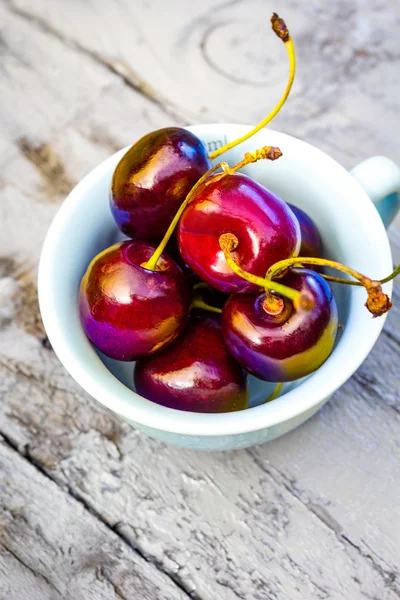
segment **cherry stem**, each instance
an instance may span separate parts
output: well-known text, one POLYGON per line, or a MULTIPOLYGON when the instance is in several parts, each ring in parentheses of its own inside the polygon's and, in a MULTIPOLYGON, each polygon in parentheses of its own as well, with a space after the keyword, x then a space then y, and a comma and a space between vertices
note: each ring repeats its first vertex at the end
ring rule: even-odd
POLYGON ((212 306, 206 303, 200 298, 198 297, 199 298, 194 298, 192 302, 192 308, 198 308, 212 312, 220 314, 222 313, 222 309, 212 306))
POLYGON ((196 291, 200 289, 208 289, 211 287, 205 282, 202 281, 195 284, 192 289, 194 291, 196 291))
POLYGON ((387 283, 388 282, 395 278, 396 276, 400 274, 400 264, 399 264, 390 275, 381 280, 380 281, 381 284, 387 283))
POLYGON ((232 168, 225 162, 221 162, 209 169, 195 184, 188 194, 175 215, 162 240, 148 261, 142 264, 143 268, 154 271, 161 255, 165 249, 185 209, 193 197, 198 188, 219 168, 222 168, 222 173, 218 174, 220 178, 233 173, 237 170, 248 164, 253 163, 261 159, 271 160, 272 161, 278 159, 282 154, 278 147, 266 146, 251 153, 247 152, 242 160, 232 168))
MULTIPOLYGON (((329 281, 344 284, 356 286, 364 286, 360 281, 354 281, 336 277, 320 273, 323 278, 329 281)), ((384 284, 390 281, 400 274, 400 265, 398 265, 390 275, 382 279, 378 280, 380 284, 384 284)))
POLYGON ((273 391, 262 404, 265 404, 275 400, 281 391, 283 386, 283 383, 281 382, 279 383, 277 383, 273 391))
MULTIPOLYGON (((309 257, 293 257, 275 263, 268 271, 265 279, 270 280, 280 275, 289 268, 293 266, 306 264, 310 265, 325 266, 344 272, 353 277, 365 288, 368 294, 366 305, 368 309, 375 317, 380 316, 388 311, 392 305, 388 296, 382 292, 381 284, 388 281, 400 272, 400 266, 387 278, 381 281, 374 281, 354 269, 335 261, 321 258, 309 257)), ((343 279, 339 283, 351 284, 353 283, 343 279)))
POLYGON ((276 35, 281 38, 284 43, 288 54, 290 71, 286 88, 281 98, 278 103, 272 111, 257 125, 246 134, 210 153, 208 157, 212 160, 216 158, 225 152, 245 141, 254 135, 272 121, 285 103, 288 96, 291 90, 295 75, 296 67, 296 56, 293 42, 288 30, 283 20, 279 18, 277 14, 275 12, 271 18, 272 28, 276 35))
MULTIPOLYGON (((212 312, 220 314, 222 313, 222 309, 215 307, 204 302, 203 298, 200 296, 196 296, 192 302, 192 308, 198 308, 212 312)), ((199 282, 193 286, 192 291, 196 292, 199 290, 207 289, 211 289, 207 283, 203 282, 199 282)))
POLYGON ((322 277, 328 281, 344 284, 355 286, 363 287, 363 285, 361 282, 340 278, 333 276, 328 275, 321 273, 319 273, 322 277))
POLYGON ((149 270, 155 270, 158 261, 170 239, 181 216, 194 194, 201 184, 214 172, 223 165, 223 163, 219 163, 207 171, 197 182, 190 191, 181 205, 160 243, 148 261, 141 266, 149 270))
MULTIPOLYGON (((236 248, 239 242, 236 236, 231 233, 225 233, 220 236, 219 243, 221 249, 230 268, 239 276, 243 279, 264 289, 273 291, 286 297, 293 301, 295 305, 299 306, 301 303, 301 298, 302 294, 298 291, 274 281, 254 275, 242 269, 231 256, 231 252, 236 248)), ((275 314, 281 312, 281 310, 272 309, 272 313, 275 314)))
POLYGON ((338 262, 327 259, 312 257, 292 257, 278 262, 271 266, 266 275, 267 280, 278 276, 288 268, 297 264, 304 264, 330 267, 346 273, 358 280, 363 285, 369 279, 357 271, 338 262))

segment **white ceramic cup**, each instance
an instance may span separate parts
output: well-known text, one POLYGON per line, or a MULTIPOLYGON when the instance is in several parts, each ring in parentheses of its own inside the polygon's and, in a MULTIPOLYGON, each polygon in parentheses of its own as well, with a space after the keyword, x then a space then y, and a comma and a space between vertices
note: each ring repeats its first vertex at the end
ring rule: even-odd
MULTIPOLYGON (((257 406, 271 391, 273 385, 251 378, 251 408, 244 411, 221 414, 204 414, 180 411, 157 405, 133 392, 133 364, 114 361, 97 353, 86 337, 81 326, 78 311, 78 291, 81 278, 93 256, 119 239, 118 232, 109 208, 109 188, 113 170, 126 150, 124 149, 105 160, 82 180, 67 197, 52 223, 43 246, 39 270, 39 297, 42 316, 49 339, 60 360, 71 375, 92 397, 137 428, 151 436, 180 446, 209 450, 225 450, 250 446, 275 438, 291 430, 313 415, 358 368, 371 350, 384 325, 384 317, 373 319, 365 307, 366 294, 364 289, 338 285, 334 288, 344 329, 331 356, 315 373, 303 380, 285 386, 282 395, 274 402, 257 406)), ((324 241, 325 255, 349 265, 373 278, 381 278, 392 272, 392 259, 386 231, 378 210, 387 224, 399 209, 400 171, 392 161, 383 157, 370 158, 349 173, 331 158, 316 148, 295 138, 266 128, 249 140, 225 154, 222 158, 233 165, 242 158, 244 153, 266 145, 279 146, 284 156, 275 162, 260 161, 243 170, 285 200, 302 208, 315 220, 324 241)), ((192 126, 188 128, 202 139, 210 151, 246 132, 250 128, 245 125, 212 124, 192 126)), ((385 292, 390 295, 392 287, 390 283, 385 285, 385 292)))

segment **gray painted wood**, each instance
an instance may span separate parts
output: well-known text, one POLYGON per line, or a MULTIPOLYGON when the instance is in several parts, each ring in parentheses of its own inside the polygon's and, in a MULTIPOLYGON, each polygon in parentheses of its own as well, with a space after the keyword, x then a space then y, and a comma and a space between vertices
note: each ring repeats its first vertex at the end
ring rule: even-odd
MULTIPOLYGON (((195 598, 299 600, 305 598, 390 599, 399 597, 399 430, 400 286, 396 283, 395 303, 378 343, 358 372, 317 416, 298 430, 266 446, 228 454, 199 454, 172 448, 148 439, 97 405, 68 376, 47 344, 37 305, 35 277, 41 243, 51 219, 68 191, 91 168, 109 154, 148 131, 169 124, 220 120, 257 121, 279 96, 287 71, 285 51, 269 31, 268 18, 275 6, 270 2, 246 1, 187 3, 182 0, 127 2, 78 2, 11 0, 0 3, 0 223, 0 430, 6 441, 1 447, 0 599, 117 598, 195 598)), ((370 154, 382 153, 400 162, 400 123, 397 99, 399 59, 397 36, 400 14, 397 2, 307 3, 292 0, 283 15, 291 27, 298 50, 299 71, 293 95, 273 126, 315 143, 349 168, 370 154)), ((400 261, 400 219, 389 231, 395 262, 400 261)))
POLYGON ((26 598, 51 599, 67 598, 72 600, 92 598, 102 599, 139 597, 148 600, 158 598, 164 600, 188 598, 187 594, 179 589, 167 576, 145 560, 120 537, 117 531, 113 531, 86 510, 84 506, 42 474, 6 444, 0 443, 1 469, 1 490, 0 572, 2 579, 0 585, 0 596, 12 600, 21 600, 26 598))

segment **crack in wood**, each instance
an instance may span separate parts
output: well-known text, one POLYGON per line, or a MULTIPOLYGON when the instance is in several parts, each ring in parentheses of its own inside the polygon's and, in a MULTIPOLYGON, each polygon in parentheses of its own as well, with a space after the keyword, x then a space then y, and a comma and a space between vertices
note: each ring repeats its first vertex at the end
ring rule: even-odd
MULTIPOLYGON (((353 546, 365 558, 371 560, 374 565, 385 579, 386 585, 391 585, 395 580, 393 573, 387 572, 376 564, 371 554, 366 554, 360 547, 353 543, 347 536, 342 533, 342 528, 333 517, 322 508, 312 503, 303 501, 300 496, 300 493, 294 489, 294 482, 285 478, 283 474, 278 472, 282 479, 278 481, 272 472, 259 463, 257 458, 249 450, 248 452, 259 467, 278 483, 282 485, 329 529, 334 532, 339 539, 342 539, 353 546)), ((63 392, 69 392, 71 391, 61 386, 54 385, 49 378, 37 374, 27 365, 18 361, 7 362, 3 363, 0 359, 0 365, 4 367, 11 372, 41 385, 49 385, 54 386, 54 389, 63 392)), ((148 557, 136 546, 131 536, 126 534, 125 528, 121 528, 121 524, 113 524, 109 522, 107 525, 111 529, 127 542, 129 545, 149 562, 157 565, 157 568, 166 573, 161 564, 148 557)), ((22 454, 44 474, 53 481, 63 488, 63 484, 61 484, 45 470, 42 459, 32 455, 28 444, 22 450, 22 454)), ((103 517, 79 494, 69 488, 68 493, 80 502, 84 503, 85 507, 102 522, 105 522, 103 517)), ((169 576, 190 595, 192 591, 185 588, 185 582, 176 573, 169 571, 169 576)), ((192 597, 200 599, 199 595, 194 596, 192 593, 192 597)), ((10 439, 10 445, 15 446, 10 439)), ((315 582, 311 582, 316 586, 315 582)), ((6 434, 3 434, 6 439, 6 434)))
POLYGON ((391 565, 387 563, 387 562, 384 558, 371 548, 371 546, 362 538, 360 538, 363 545, 369 549, 371 553, 374 553, 388 568, 388 572, 394 574, 400 575, 400 572, 395 573, 391 568, 391 565))
MULTIPOLYGON (((184 125, 188 122, 181 114, 181 108, 177 106, 169 100, 160 95, 129 66, 118 60, 113 61, 102 56, 97 52, 84 47, 79 43, 63 35, 58 30, 36 15, 15 6, 11 0, 7 0, 7 4, 11 12, 34 25, 42 32, 52 36, 101 65, 109 71, 120 78, 126 85, 140 94, 157 106, 176 123, 184 125)), ((190 116, 193 117, 195 123, 200 121, 199 115, 195 114, 190 116)), ((186 114, 190 114, 190 110, 184 109, 186 114)))
MULTIPOLYGON (((246 600, 246 598, 243 594, 238 592, 235 588, 233 584, 228 581, 225 580, 220 577, 216 577, 216 583, 220 586, 224 588, 226 588, 232 591, 236 598, 239 598, 239 600, 246 600)), ((276 596, 275 595, 273 596, 268 596, 268 600, 277 600, 276 596)))
POLYGON ((390 331, 386 329, 383 329, 382 333, 389 339, 394 342, 399 349, 400 351, 400 339, 394 334, 390 331))
POLYGON ((391 570, 387 571, 377 564, 374 559, 372 555, 363 551, 359 545, 354 542, 346 535, 342 533, 342 538, 347 542, 360 553, 363 557, 368 558, 371 562, 374 569, 380 574, 384 581, 387 587, 392 590, 399 593, 399 589, 392 584, 395 584, 399 574, 391 570))
MULTIPOLYGON (((175 574, 164 568, 162 564, 157 561, 152 560, 151 557, 147 556, 132 543, 132 538, 129 538, 120 531, 120 523, 112 524, 106 519, 82 496, 76 492, 69 486, 63 485, 46 470, 29 452, 29 445, 25 445, 23 451, 19 448, 7 434, 0 430, 0 435, 8 446, 28 462, 47 479, 56 484, 59 489, 66 493, 83 507, 87 511, 120 539, 127 546, 148 563, 152 565, 171 580, 185 595, 192 600, 206 600, 196 593, 189 593, 186 588, 187 587, 183 579, 175 574)), ((55 586, 49 582, 53 587, 55 586)))
MULTIPOLYGON (((75 395, 76 391, 72 388, 64 387, 52 381, 50 377, 34 372, 30 366, 20 361, 14 360, 0 355, 0 369, 3 368, 14 375, 18 378, 26 379, 41 387, 42 393, 49 395, 50 398, 58 392, 75 395)), ((113 444, 120 462, 122 461, 124 456, 119 444, 122 435, 120 423, 110 415, 111 418, 109 427, 101 426, 102 422, 92 422, 90 427, 84 427, 76 420, 73 410, 68 416, 76 430, 86 434, 93 430, 113 444)), ((25 429, 31 427, 32 423, 28 420, 23 419, 21 415, 16 411, 11 413, 13 419, 21 424, 25 429)), ((40 459, 47 468, 51 469, 50 463, 45 463, 45 457, 41 456, 40 459)), ((103 414, 101 411, 96 414, 103 414)))
POLYGON ((103 566, 101 564, 96 570, 95 575, 97 580, 103 583, 105 579, 109 583, 113 589, 116 596, 117 597, 122 599, 123 600, 129 600, 120 590, 118 585, 113 582, 107 575, 103 566))
POLYGON ((394 406, 396 405, 388 404, 389 407, 397 413, 395 414, 400 414, 400 407, 394 406))
POLYGON ((59 385, 53 382, 50 378, 40 373, 35 372, 30 365, 5 356, 0 356, 0 368, 3 368, 7 371, 17 376, 23 377, 40 385, 48 386, 50 389, 66 393, 70 393, 74 390, 59 385))
MULTIPOLYGON (((122 424, 111 415, 105 419, 101 417, 105 414, 101 411, 95 411, 95 415, 100 417, 91 420, 90 424, 86 427, 75 418, 74 410, 71 410, 68 416, 74 428, 81 433, 95 432, 112 444, 115 449, 119 462, 123 462, 124 456, 119 443, 121 439, 122 431, 122 424)), ((10 359, 4 363, 0 356, 0 368, 4 367, 10 372, 19 377, 32 381, 33 385, 37 385, 43 394, 51 400, 57 392, 74 396, 76 392, 72 389, 65 388, 52 382, 50 378, 45 376, 38 376, 30 371, 29 366, 14 360, 10 366, 10 359)), ((30 453, 31 459, 47 469, 54 470, 55 466, 54 459, 46 454, 38 453, 36 448, 29 445, 25 445, 25 450, 30 453)), ((30 430, 34 435, 36 439, 41 439, 41 435, 37 438, 34 432, 36 425, 36 421, 33 422, 29 417, 25 418, 23 414, 11 410, 9 416, 15 421, 20 423, 24 429, 30 430)))
MULTIPOLYGON (((380 382, 372 375, 368 374, 364 371, 359 370, 353 375, 353 379, 361 389, 361 392, 367 391, 370 395, 376 397, 374 398, 382 399, 383 396, 382 391, 380 388, 380 382)), ((400 409, 397 405, 393 404, 386 398, 385 405, 390 409, 394 411, 398 414, 400 413, 400 409)))
POLYGON ((287 557, 291 565, 293 566, 305 575, 316 589, 321 592, 322 596, 319 596, 320 600, 325 600, 329 598, 329 594, 327 590, 323 588, 318 584, 314 581, 310 579, 306 572, 302 568, 288 553, 287 557))
MULTIPOLYGON (((44 575, 36 571, 28 564, 17 555, 6 543, 4 539, 0 539, 0 546, 1 546, 20 563, 20 564, 37 578, 41 578, 42 580, 59 594, 60 600, 62 597, 60 590, 44 575)), ((6 441, 8 444, 7 440, 6 441)))
POLYGON ((396 585, 397 575, 394 571, 387 571, 376 562, 372 554, 364 552, 361 547, 351 540, 342 530, 339 523, 340 530, 338 531, 336 526, 332 527, 332 522, 337 523, 335 519, 330 520, 321 517, 321 513, 318 509, 316 512, 314 503, 305 502, 301 497, 299 493, 287 482, 287 478, 274 467, 274 468, 280 476, 281 480, 277 479, 271 470, 267 468, 259 458, 248 448, 247 453, 251 456, 255 463, 261 470, 272 478, 275 482, 284 486, 286 490, 308 510, 322 523, 330 530, 332 531, 339 540, 342 540, 354 548, 360 555, 371 563, 372 567, 381 577, 386 587, 395 592, 400 594, 400 588, 396 585))
POLYGON ((169 576, 179 588, 193 600, 207 600, 203 596, 193 589, 192 585, 188 584, 179 574, 179 569, 175 572, 165 568, 161 562, 145 552, 134 543, 134 536, 130 534, 130 530, 132 527, 122 522, 118 522, 115 524, 109 526, 112 530, 141 556, 145 560, 156 566, 161 571, 169 576))

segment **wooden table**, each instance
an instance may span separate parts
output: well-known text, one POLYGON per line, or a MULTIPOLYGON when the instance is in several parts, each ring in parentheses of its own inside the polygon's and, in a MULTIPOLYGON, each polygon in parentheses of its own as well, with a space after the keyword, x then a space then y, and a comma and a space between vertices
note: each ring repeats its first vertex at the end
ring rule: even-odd
MULTIPOLYGON (((376 347, 357 373, 311 421, 278 441, 245 451, 205 454, 175 449, 147 438, 105 410, 83 392, 66 373, 49 346, 40 318, 36 294, 36 271, 41 244, 54 213, 74 184, 103 158, 147 132, 165 125, 199 122, 257 122, 278 99, 288 74, 285 49, 270 31, 268 19, 273 9, 281 10, 292 31, 298 51, 298 72, 293 94, 273 126, 319 146, 348 168, 370 155, 384 154, 400 162, 399 49, 400 6, 397 0, 360 0, 331 2, 290 0, 282 7, 264 0, 191 1, 133 0, 1 0, 0 7, 0 428, 2 436, 0 447, 0 600, 118 599, 141 600, 220 600, 396 599, 400 593, 399 433, 400 285, 397 281, 393 308, 376 347)), ((400 261, 400 220, 389 231, 395 263, 400 261)))

